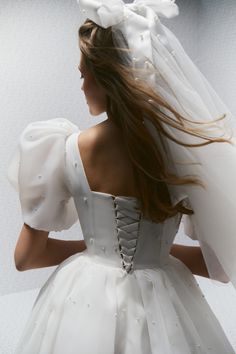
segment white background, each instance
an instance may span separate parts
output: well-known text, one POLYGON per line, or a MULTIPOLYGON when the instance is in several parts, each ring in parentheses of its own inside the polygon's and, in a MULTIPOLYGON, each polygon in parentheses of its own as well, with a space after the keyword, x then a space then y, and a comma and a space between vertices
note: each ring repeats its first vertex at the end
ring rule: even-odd
MULTIPOLYGON (((0 103, 1 118, 0 123, 1 155, 0 176, 1 200, 0 207, 1 229, 0 262, 0 354, 13 354, 13 349, 21 332, 39 288, 56 267, 20 272, 14 268, 14 248, 23 222, 18 197, 6 179, 6 171, 10 157, 16 146, 20 133, 29 122, 62 117, 69 119, 82 130, 106 119, 106 114, 96 117, 90 116, 81 89, 80 75, 77 68, 80 56, 78 45, 77 33, 80 23, 78 7, 75 0, 22 1, 10 0, 0 0, 0 103)), ((163 21, 177 36, 190 57, 200 69, 229 108, 236 115, 236 72, 235 68, 236 56, 236 0, 198 0, 176 0, 180 13, 178 17, 163 21)), ((230 284, 215 287, 207 278, 196 277, 210 305, 216 314, 236 351, 236 325, 233 321, 236 317, 236 303, 235 292, 230 284)), ((70 230, 56 233, 50 233, 50 237, 70 239, 82 239, 80 226, 77 222, 70 230)), ((180 232, 176 238, 175 243, 196 244, 180 232)))

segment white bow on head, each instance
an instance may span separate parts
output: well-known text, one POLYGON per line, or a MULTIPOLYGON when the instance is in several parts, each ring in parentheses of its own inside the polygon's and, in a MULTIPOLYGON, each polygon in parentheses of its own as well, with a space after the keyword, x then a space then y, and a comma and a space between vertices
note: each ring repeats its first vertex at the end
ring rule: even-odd
POLYGON ((150 20, 151 14, 153 18, 159 15, 169 18, 178 15, 178 8, 174 0, 136 0, 132 3, 126 4, 121 0, 104 0, 100 1, 94 0, 78 0, 79 5, 81 6, 81 10, 84 15, 89 18, 97 24, 104 28, 116 25, 121 22, 125 20, 130 13, 133 12, 144 17, 147 15, 147 20, 150 20))
MULTIPOLYGON (((158 16, 169 18, 179 15, 178 7, 173 0, 136 0, 132 3, 125 4, 122 0, 103 0, 99 1, 95 0, 77 0, 78 4, 79 4, 83 20, 90 19, 98 25, 104 28, 107 28, 111 26, 115 27, 121 31, 129 46, 133 60, 133 64, 135 68, 149 67, 154 62, 153 53, 153 39, 157 36, 158 38, 170 53, 172 49, 167 40, 165 32, 158 16)), ((151 74, 148 80, 152 81, 154 78, 151 74)))

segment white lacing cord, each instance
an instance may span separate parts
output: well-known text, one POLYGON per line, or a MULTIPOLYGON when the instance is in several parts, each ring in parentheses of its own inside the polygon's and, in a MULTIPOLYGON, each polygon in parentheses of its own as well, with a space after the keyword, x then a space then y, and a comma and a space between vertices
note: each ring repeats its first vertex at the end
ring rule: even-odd
POLYGON ((135 210, 133 206, 129 207, 129 204, 120 199, 120 197, 113 197, 115 214, 117 226, 117 237, 119 245, 119 249, 122 261, 122 266, 129 274, 133 269, 133 261, 134 257, 137 247, 138 234, 140 225, 141 216, 142 214, 140 210, 135 210), (134 229, 129 230, 129 226, 134 225, 134 229), (126 237, 120 237, 120 234, 122 234, 124 233, 126 237), (134 238, 130 239, 130 235, 134 235, 134 238), (124 246, 124 243, 127 244, 128 248, 124 246), (132 254, 127 254, 130 250, 132 254), (133 246, 129 248, 130 244, 133 246), (135 224, 137 226, 135 229, 135 224))

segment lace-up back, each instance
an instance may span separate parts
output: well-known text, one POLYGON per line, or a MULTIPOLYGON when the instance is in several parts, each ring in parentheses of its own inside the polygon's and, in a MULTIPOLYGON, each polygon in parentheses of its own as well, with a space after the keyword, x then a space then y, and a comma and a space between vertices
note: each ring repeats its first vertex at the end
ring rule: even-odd
POLYGON ((140 202, 137 198, 129 196, 115 196, 111 194, 91 190, 87 180, 83 164, 77 144, 78 138, 78 132, 70 136, 67 141, 67 168, 69 179, 69 184, 78 210, 80 210, 79 217, 88 252, 96 258, 103 259, 104 263, 113 264, 123 269, 127 273, 131 273, 135 268, 150 267, 158 267, 168 261, 170 247, 179 225, 180 219, 180 215, 169 219, 168 223, 154 223, 150 220, 144 218, 140 209, 140 202), (165 233, 166 228, 168 232, 166 236, 165 233))
POLYGON ((133 203, 133 201, 128 201, 124 198, 118 197, 113 197, 113 201, 115 206, 115 212, 117 237, 119 244, 119 248, 122 259, 122 266, 127 272, 131 271, 133 264, 133 260, 138 240, 140 225, 141 215, 142 215, 141 211, 135 208, 137 203, 133 203))

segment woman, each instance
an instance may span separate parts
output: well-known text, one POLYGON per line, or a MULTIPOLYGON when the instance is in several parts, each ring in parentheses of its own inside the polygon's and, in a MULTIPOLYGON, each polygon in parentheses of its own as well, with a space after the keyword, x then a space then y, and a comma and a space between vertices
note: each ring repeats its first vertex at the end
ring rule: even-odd
MULTIPOLYGON (((113 27, 103 28, 88 18, 79 30, 79 42, 81 53, 80 69, 83 81, 82 88, 91 114, 95 116, 103 112, 107 112, 108 120, 83 131, 66 119, 60 118, 30 123, 22 133, 18 150, 9 168, 9 181, 19 190, 24 223, 15 251, 15 260, 18 270, 23 270, 55 265, 59 265, 40 290, 15 353, 24 354, 104 353, 136 354, 183 354, 198 353, 231 354, 235 353, 218 321, 201 292, 193 274, 209 277, 207 267, 200 247, 172 245, 182 217, 194 214, 186 195, 176 193, 172 186, 193 185, 202 184, 195 177, 180 178, 167 168, 167 155, 162 137, 167 137, 163 128, 164 123, 174 124, 171 116, 160 109, 167 108, 183 123, 184 117, 172 107, 144 80, 136 80, 129 62, 125 62, 122 54, 128 47, 119 48, 113 40, 113 27), (65 241, 47 238, 50 231, 59 231, 70 228, 79 219, 85 241, 65 241), (160 136, 159 146, 144 123, 144 117, 152 122, 160 136)), ((182 123, 177 128, 190 135, 194 132, 182 123)), ((228 282, 228 277, 224 273, 219 272, 218 282, 228 282)), ((209 141, 223 142, 228 139, 209 137, 209 141)), ((195 129, 195 135, 206 137, 203 130, 195 129)))

